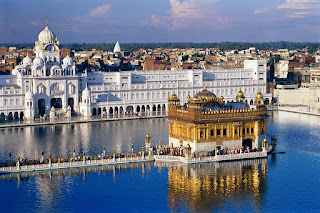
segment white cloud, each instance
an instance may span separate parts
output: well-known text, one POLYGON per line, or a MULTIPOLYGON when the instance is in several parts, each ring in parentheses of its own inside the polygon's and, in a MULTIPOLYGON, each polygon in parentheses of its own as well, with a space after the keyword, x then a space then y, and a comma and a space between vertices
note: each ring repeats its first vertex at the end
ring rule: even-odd
POLYGON ((312 12, 305 11, 302 11, 298 12, 293 12, 287 15, 287 17, 292 18, 304 18, 308 16, 312 15, 312 12))
POLYGON ((102 20, 109 15, 110 10, 112 6, 111 4, 104 4, 106 5, 101 5, 97 7, 92 9, 86 14, 82 16, 75 17, 76 20, 85 23, 89 23, 93 21, 96 21, 97 19, 102 20))
POLYGON ((31 21, 31 24, 35 26, 42 26, 45 24, 39 21, 31 21))
POLYGON ((95 8, 90 11, 89 14, 90 17, 106 17, 104 16, 108 15, 109 12, 111 8, 111 4, 104 4, 106 5, 102 5, 95 8))
POLYGON ((151 17, 152 21, 155 25, 157 25, 161 24, 161 22, 160 18, 156 15, 152 15, 151 17))
POLYGON ((305 18, 311 16, 319 16, 320 2, 320 0, 285 0, 287 1, 283 4, 278 5, 277 9, 286 11, 285 12, 285 16, 289 18, 298 18, 300 19, 305 18))
POLYGON ((266 8, 258 8, 254 10, 253 14, 256 15, 263 13, 265 13, 269 10, 266 8))
POLYGON ((304 10, 312 8, 315 4, 320 4, 320 0, 286 0, 286 3, 278 5, 277 9, 291 9, 300 10, 304 10))
POLYGON ((178 28, 189 27, 187 26, 193 25, 202 20, 206 20, 211 19, 215 20, 219 15, 217 14, 216 3, 220 0, 183 0, 185 1, 177 0, 170 0, 171 8, 170 13, 171 11, 172 22, 173 28, 178 28))

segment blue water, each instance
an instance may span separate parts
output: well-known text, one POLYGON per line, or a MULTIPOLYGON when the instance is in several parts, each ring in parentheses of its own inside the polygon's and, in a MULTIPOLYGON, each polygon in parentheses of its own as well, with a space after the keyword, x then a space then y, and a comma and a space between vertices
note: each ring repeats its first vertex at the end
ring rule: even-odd
MULTIPOLYGON (((189 166, 177 164, 163 164, 155 163, 100 167, 88 169, 78 169, 24 174, 18 175, 0 175, 0 212, 134 212, 212 212, 216 211, 241 212, 320 212, 320 188, 319 184, 320 172, 320 117, 281 112, 274 112, 268 120, 268 132, 277 136, 277 150, 287 152, 267 157, 269 159, 207 164, 189 166)), ((2 135, 0 139, 0 157, 2 161, 12 160, 7 153, 11 152, 13 157, 19 155, 29 159, 39 157, 42 149, 47 153, 67 155, 71 154, 73 146, 80 153, 83 149, 92 154, 102 151, 102 146, 106 144, 108 153, 115 147, 123 152, 130 150, 130 143, 135 144, 135 150, 139 150, 144 144, 144 136, 148 131, 152 137, 152 144, 156 145, 159 139, 168 144, 168 124, 166 119, 151 120, 65 125, 50 127, 36 127, 0 130, 2 135)))

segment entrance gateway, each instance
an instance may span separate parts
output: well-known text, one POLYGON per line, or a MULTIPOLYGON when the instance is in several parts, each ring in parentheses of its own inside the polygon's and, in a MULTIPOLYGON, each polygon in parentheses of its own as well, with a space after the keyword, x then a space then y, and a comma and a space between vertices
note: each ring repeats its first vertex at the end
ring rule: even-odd
POLYGON ((39 99, 38 101, 39 115, 44 116, 45 112, 45 100, 43 99, 39 99))
POLYGON ((51 107, 53 107, 57 109, 58 108, 62 108, 62 102, 61 98, 52 98, 51 101, 51 107))
POLYGON ((242 146, 246 149, 248 147, 249 147, 251 151, 252 147, 252 139, 248 138, 244 140, 243 141, 242 146))

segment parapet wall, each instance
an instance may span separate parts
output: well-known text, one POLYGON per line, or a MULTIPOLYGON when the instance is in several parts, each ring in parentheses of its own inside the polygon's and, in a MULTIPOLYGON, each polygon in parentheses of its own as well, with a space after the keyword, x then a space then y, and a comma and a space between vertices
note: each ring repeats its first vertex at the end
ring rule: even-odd
POLYGON ((267 114, 267 108, 263 106, 257 108, 257 109, 235 110, 224 110, 216 111, 218 110, 208 111, 204 111, 203 112, 201 108, 184 108, 180 106, 169 105, 169 113, 168 111, 169 118, 173 118, 192 121, 206 120, 225 119, 252 117, 266 116, 267 114))

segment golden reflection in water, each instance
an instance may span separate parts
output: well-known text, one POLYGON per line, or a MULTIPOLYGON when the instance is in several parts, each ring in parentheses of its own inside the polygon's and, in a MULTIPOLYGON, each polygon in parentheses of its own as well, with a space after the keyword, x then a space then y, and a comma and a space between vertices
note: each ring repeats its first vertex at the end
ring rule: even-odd
POLYGON ((232 162, 216 163, 193 165, 180 165, 182 164, 165 165, 169 167, 168 176, 168 198, 171 211, 177 211, 180 206, 187 206, 191 211, 223 210, 223 203, 228 203, 235 208, 234 210, 242 208, 245 205, 251 205, 254 210, 261 210, 262 206, 263 198, 266 186, 267 159, 258 159, 256 160, 252 160, 232 162))

